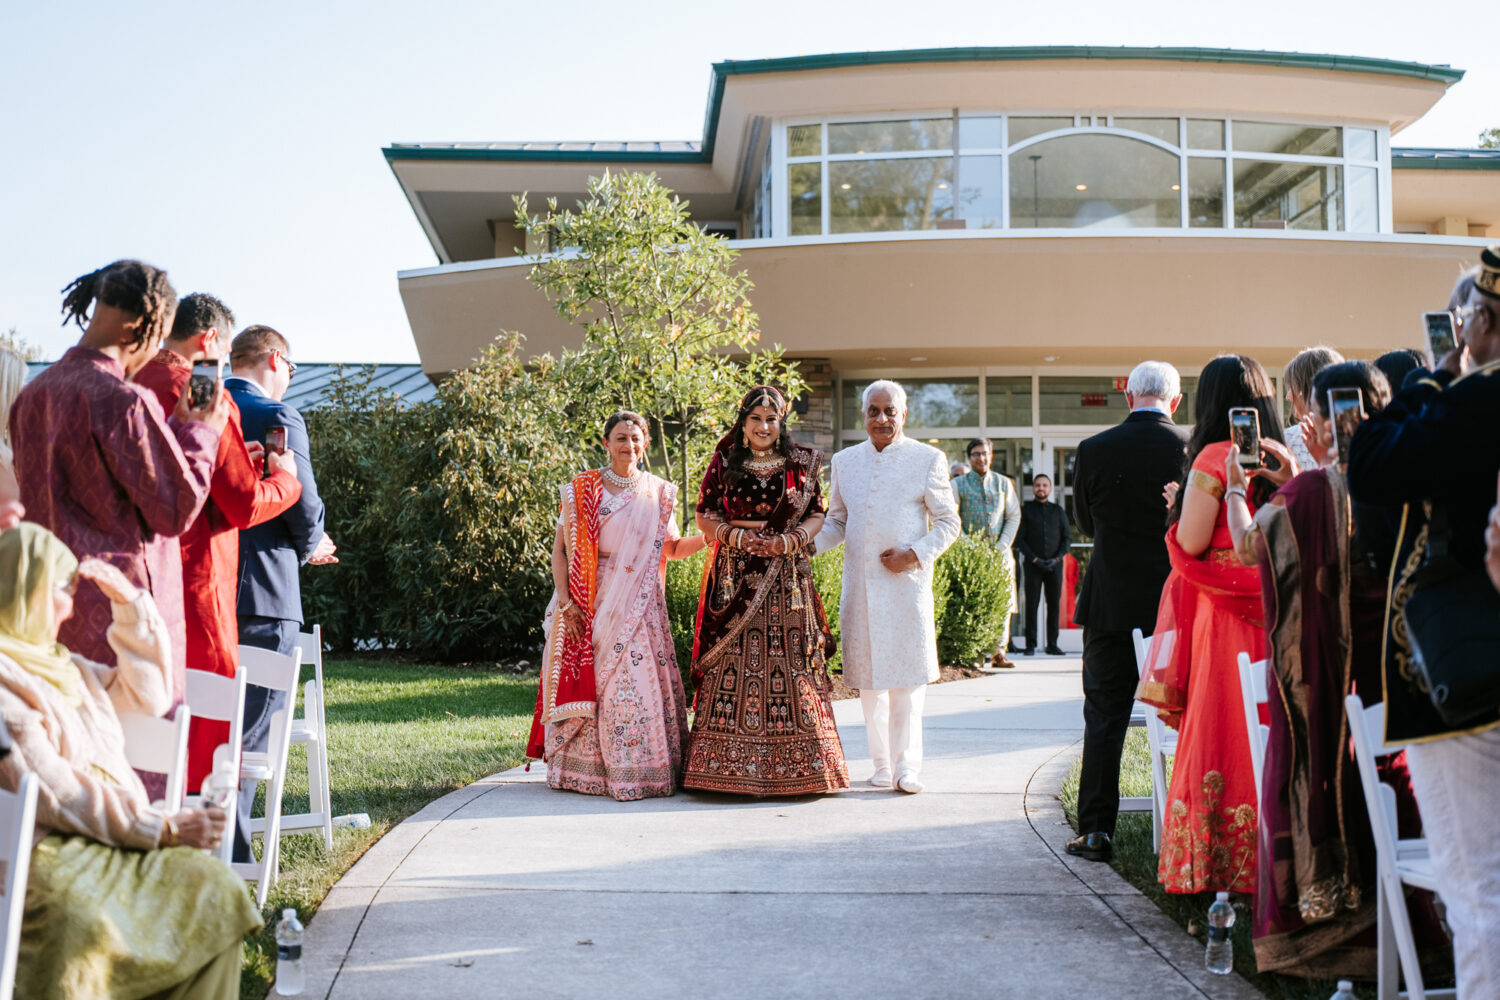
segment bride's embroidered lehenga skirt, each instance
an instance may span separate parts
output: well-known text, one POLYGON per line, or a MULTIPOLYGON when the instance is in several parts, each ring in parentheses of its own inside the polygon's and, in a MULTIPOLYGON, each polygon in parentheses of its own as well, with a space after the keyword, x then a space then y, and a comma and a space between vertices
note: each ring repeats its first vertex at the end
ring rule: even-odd
MULTIPOLYGON (((795 556, 803 571, 793 574, 778 572, 758 603, 751 599, 743 612, 743 626, 706 667, 697 664, 695 714, 684 784, 686 788, 764 797, 824 793, 849 787, 848 773, 830 702, 831 686, 821 653, 819 624, 822 614, 805 555, 795 556)), ((714 579, 724 570, 719 562, 744 558, 743 554, 722 547, 715 556, 714 579)))

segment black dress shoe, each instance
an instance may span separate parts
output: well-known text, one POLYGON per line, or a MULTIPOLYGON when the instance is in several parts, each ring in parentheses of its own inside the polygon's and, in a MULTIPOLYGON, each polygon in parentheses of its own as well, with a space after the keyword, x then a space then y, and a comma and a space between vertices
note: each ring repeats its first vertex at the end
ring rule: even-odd
POLYGON ((1093 832, 1078 837, 1067 842, 1066 847, 1067 853, 1092 861, 1107 862, 1112 859, 1112 844, 1109 834, 1102 832, 1093 832))
POLYGON ((1027 647, 1021 651, 1022 655, 1033 656, 1037 653, 1035 647, 1027 647))
POLYGON ((1063 650, 1057 646, 1049 646, 1044 649, 1044 652, 1048 655, 1065 655, 1063 650))

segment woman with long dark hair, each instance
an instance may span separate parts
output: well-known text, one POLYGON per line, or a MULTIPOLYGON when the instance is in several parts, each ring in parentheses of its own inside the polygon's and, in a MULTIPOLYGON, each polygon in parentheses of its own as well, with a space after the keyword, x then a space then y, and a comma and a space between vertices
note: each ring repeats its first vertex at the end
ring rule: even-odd
POLYGON ((1252 513, 1296 467, 1282 441, 1274 389, 1262 366, 1249 357, 1228 354, 1213 360, 1202 372, 1196 396, 1197 421, 1186 453, 1189 467, 1171 508, 1166 541, 1173 568, 1163 591, 1148 669, 1137 694, 1180 732, 1162 831, 1158 878, 1168 892, 1189 894, 1210 891, 1253 892, 1256 872, 1257 797, 1244 722, 1236 660, 1242 650, 1258 662, 1266 652, 1259 573, 1237 559, 1226 522, 1226 460, 1233 448, 1228 410, 1245 406, 1257 411, 1267 471, 1253 478, 1245 496, 1252 513))
POLYGON ((784 426, 789 407, 783 394, 771 386, 755 386, 742 401, 734 425, 718 446, 701 486, 696 523, 713 544, 700 595, 692 668, 696 710, 684 783, 687 788, 763 797, 828 792, 848 787, 847 769, 830 704, 831 683, 825 665, 835 646, 812 577, 809 556, 826 511, 818 476, 822 453, 795 444, 784 426))

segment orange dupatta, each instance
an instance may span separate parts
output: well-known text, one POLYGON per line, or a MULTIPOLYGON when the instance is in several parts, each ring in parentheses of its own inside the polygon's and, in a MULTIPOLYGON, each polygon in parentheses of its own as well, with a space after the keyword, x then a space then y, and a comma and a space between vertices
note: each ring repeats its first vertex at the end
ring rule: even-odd
POLYGON ((592 633, 596 596, 600 524, 599 513, 603 498, 603 479, 601 471, 591 468, 562 488, 562 511, 565 544, 568 555, 568 596, 584 615, 582 636, 570 637, 555 610, 556 596, 547 610, 553 621, 544 652, 537 701, 526 751, 528 758, 541 759, 545 752, 545 726, 569 718, 594 718, 597 698, 592 633))

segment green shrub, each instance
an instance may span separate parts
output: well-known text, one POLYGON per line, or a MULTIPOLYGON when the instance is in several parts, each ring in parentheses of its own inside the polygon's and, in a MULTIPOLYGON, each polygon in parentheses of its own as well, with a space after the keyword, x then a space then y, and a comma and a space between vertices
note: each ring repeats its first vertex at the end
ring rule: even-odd
POLYGON ((1012 559, 991 543, 975 534, 960 537, 938 560, 935 570, 934 590, 937 601, 937 643, 940 662, 951 665, 971 664, 994 651, 1010 612, 1011 581, 1014 571, 1012 559))
POLYGON ((842 671, 842 650, 840 626, 840 607, 844 561, 844 547, 840 546, 831 551, 815 555, 811 561, 814 585, 820 597, 833 638, 838 645, 835 655, 828 660, 829 671, 842 671))
POLYGON ((706 548, 688 558, 668 562, 665 589, 665 599, 678 666, 682 674, 684 685, 691 697, 690 672, 698 603, 707 552, 706 548))

